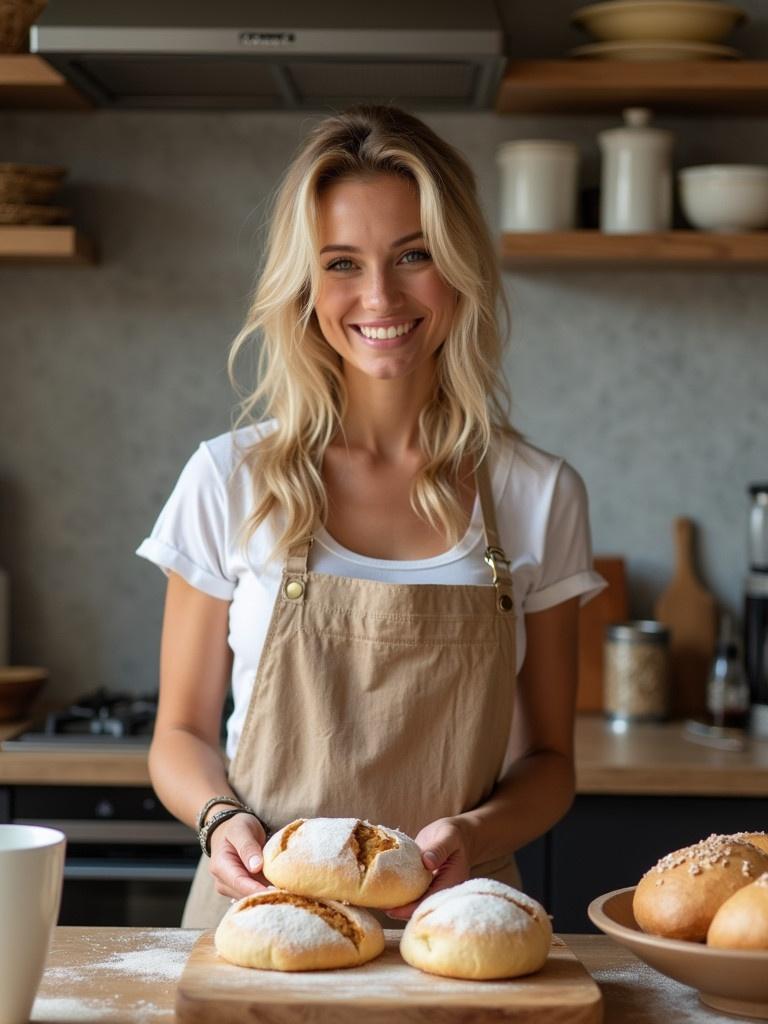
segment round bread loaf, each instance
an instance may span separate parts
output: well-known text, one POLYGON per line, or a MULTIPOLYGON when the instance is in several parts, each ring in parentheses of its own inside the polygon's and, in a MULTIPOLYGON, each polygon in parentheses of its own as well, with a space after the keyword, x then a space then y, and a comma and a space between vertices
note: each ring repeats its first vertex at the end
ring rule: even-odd
POLYGON ((475 980, 516 977, 539 970, 547 959, 552 937, 550 920, 540 904, 517 889, 492 879, 479 878, 470 880, 453 887, 435 892, 420 904, 406 925, 400 943, 400 953, 407 963, 426 972, 449 977, 475 980))
POLYGON ((668 854, 643 876, 636 888, 633 900, 633 912, 638 925, 645 932, 669 938, 703 942, 715 914, 724 901, 768 870, 768 855, 750 843, 728 835, 713 835, 693 845, 668 854))
POLYGON ((763 831, 759 832, 742 832, 731 835, 731 838, 749 842, 768 854, 768 835, 763 831))
POLYGON ((317 818, 295 820, 273 835, 264 847, 263 873, 272 884, 295 893, 339 900, 366 907, 385 909, 405 904, 421 897, 432 881, 432 873, 423 865, 420 848, 410 837, 396 830, 353 818, 317 818))
POLYGON ((768 873, 762 875, 754 882, 743 887, 725 901, 716 912, 707 934, 707 945, 725 949, 768 950, 768 873))
POLYGON ((273 888, 240 899, 230 907, 215 932, 215 947, 220 956, 232 963, 246 967, 286 971, 302 971, 354 967, 366 962, 381 954, 385 944, 383 930, 373 916, 365 911, 330 900, 305 897, 273 888))

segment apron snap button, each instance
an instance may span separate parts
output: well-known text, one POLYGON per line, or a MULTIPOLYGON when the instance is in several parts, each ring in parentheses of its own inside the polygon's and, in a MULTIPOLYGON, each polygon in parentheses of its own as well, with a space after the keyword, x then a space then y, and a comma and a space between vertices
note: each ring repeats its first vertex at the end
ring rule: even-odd
POLYGON ((513 606, 513 600, 510 596, 506 594, 502 594, 499 598, 498 603, 501 610, 506 612, 512 610, 513 606))
POLYGON ((304 584, 298 580, 291 580, 285 585, 284 592, 286 597, 291 600, 297 600, 304 594, 304 584))

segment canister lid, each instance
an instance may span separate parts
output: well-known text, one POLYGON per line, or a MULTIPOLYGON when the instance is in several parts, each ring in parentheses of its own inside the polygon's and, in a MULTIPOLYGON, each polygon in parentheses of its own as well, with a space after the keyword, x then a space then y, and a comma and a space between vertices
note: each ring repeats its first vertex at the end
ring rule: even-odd
POLYGON ((605 628, 605 635, 607 639, 634 642, 647 642, 665 644, 669 638, 669 629, 662 623, 655 620, 635 620, 608 624, 605 628))

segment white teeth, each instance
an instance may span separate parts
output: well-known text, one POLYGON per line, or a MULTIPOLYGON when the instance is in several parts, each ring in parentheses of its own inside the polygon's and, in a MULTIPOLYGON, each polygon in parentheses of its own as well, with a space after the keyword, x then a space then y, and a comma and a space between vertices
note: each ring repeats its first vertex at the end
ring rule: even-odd
POLYGON ((395 326, 375 328, 370 328, 359 324, 359 330, 364 336, 373 340, 380 340, 391 339, 405 334, 412 330, 415 325, 416 321, 411 321, 395 326))

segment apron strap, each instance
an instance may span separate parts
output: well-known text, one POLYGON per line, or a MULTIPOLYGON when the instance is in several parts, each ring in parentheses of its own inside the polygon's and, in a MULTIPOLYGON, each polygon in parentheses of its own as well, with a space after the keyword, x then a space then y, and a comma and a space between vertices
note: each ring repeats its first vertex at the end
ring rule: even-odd
POLYGON ((483 458, 476 471, 476 481, 481 508, 486 545, 484 560, 492 570, 493 585, 496 589, 496 601, 498 610, 503 613, 511 612, 514 607, 512 578, 509 569, 510 562, 502 548, 498 531, 487 458, 483 458))
POLYGON ((290 548, 287 555, 283 574, 282 587, 283 597, 295 604, 303 604, 306 590, 308 557, 313 540, 312 536, 295 544, 290 548))

